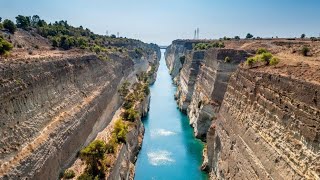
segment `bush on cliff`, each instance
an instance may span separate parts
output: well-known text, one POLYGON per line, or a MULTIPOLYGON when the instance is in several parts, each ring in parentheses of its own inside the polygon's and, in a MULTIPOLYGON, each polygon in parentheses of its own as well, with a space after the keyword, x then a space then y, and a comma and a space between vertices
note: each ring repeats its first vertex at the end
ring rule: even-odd
POLYGON ((95 140, 86 147, 80 151, 80 158, 85 161, 87 166, 86 171, 86 172, 95 177, 95 176, 104 177, 104 168, 102 164, 102 161, 107 148, 105 142, 100 140, 95 140))
POLYGON ((193 45, 193 50, 207 50, 211 48, 224 48, 225 46, 223 42, 221 41, 217 42, 211 43, 199 43, 195 45, 193 45))
POLYGON ((259 48, 256 52, 256 54, 261 54, 269 52, 264 48, 259 48))
POLYGON ((13 46, 13 45, 4 39, 4 38, 0 36, 0 55, 8 55, 10 50, 12 50, 13 46))
POLYGON ((130 85, 131 84, 127 81, 125 81, 120 87, 118 91, 121 97, 126 97, 128 95, 129 91, 129 89, 128 89, 130 85))
POLYGON ((280 61, 278 58, 274 57, 272 57, 269 63, 271 65, 275 65, 279 63, 280 61))
POLYGON ((123 118, 126 120, 133 122, 139 117, 139 112, 134 109, 135 108, 131 108, 126 110, 125 111, 123 114, 123 118))
POLYGON ((64 175, 63 173, 63 178, 66 179, 73 179, 71 178, 75 177, 75 172, 72 170, 65 170, 64 175))
POLYGON ((271 53, 266 51, 267 50, 261 49, 259 53, 258 51, 260 50, 257 51, 257 55, 256 55, 253 57, 251 57, 247 58, 246 63, 247 65, 251 66, 256 63, 259 62, 265 63, 265 65, 274 65, 278 64, 280 60, 279 59, 274 57, 271 53), (259 54, 260 53, 262 54, 259 54))
POLYGON ((125 143, 126 141, 126 135, 128 132, 128 125, 123 122, 122 119, 120 119, 115 122, 114 129, 112 135, 114 139, 115 139, 117 143, 125 143))

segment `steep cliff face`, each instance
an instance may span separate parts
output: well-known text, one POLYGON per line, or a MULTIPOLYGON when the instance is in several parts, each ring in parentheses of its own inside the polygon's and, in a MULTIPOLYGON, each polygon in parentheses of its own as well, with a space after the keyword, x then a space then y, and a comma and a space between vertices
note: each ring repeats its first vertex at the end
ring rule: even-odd
POLYGON ((71 163, 79 150, 93 140, 99 132, 109 124, 115 111, 119 108, 122 103, 117 91, 120 84, 124 79, 133 79, 137 73, 147 70, 151 64, 157 64, 159 60, 156 51, 144 53, 148 55, 140 58, 130 58, 111 54, 108 61, 101 60, 94 55, 84 55, 79 57, 61 58, 49 58, 30 60, 7 61, 0 64, 0 75, 1 79, 0 94, 0 163, 0 178, 9 179, 31 178, 36 179, 57 179, 59 172, 71 163))
POLYGON ((190 120, 190 124, 193 126, 196 137, 206 140, 205 139, 207 131, 219 110, 227 85, 231 73, 235 71, 240 62, 244 60, 248 55, 245 51, 229 49, 216 49, 218 48, 200 51, 192 51, 192 44, 199 41, 174 41, 172 45, 168 47, 166 54, 166 58, 167 65, 178 87, 175 97, 176 97, 179 108, 184 112, 188 114, 190 120), (229 58, 229 62, 225 62, 225 58, 229 58))
POLYGON ((191 125, 193 126, 196 137, 205 140, 206 134, 211 124, 211 121, 216 118, 218 112, 225 93, 227 88, 227 86, 231 73, 235 71, 240 62, 248 56, 248 55, 245 51, 228 49, 212 49, 204 52, 204 58, 201 63, 200 68, 195 81, 194 88, 191 99, 187 110, 191 125), (229 58, 229 62, 225 62, 225 58, 229 58))
POLYGON ((192 50, 192 42, 180 40, 175 40, 177 41, 173 41, 173 43, 166 49, 165 56, 166 63, 169 70, 170 74, 172 77, 173 78, 177 77, 181 68, 182 68, 182 62, 180 59, 180 57, 184 56, 185 54, 188 50, 192 50))
POLYGON ((137 156, 141 148, 144 131, 144 128, 142 123, 141 120, 142 117, 146 116, 149 110, 150 99, 150 95, 149 95, 140 103, 138 108, 140 113, 141 117, 139 117, 135 124, 128 133, 126 137, 126 143, 122 145, 116 159, 116 161, 107 179, 114 180, 123 179, 130 180, 128 179, 133 179, 135 174, 135 167, 134 163, 136 162, 137 158, 137 156))
POLYGON ((319 156, 320 144, 320 106, 319 102, 320 98, 318 92, 320 88, 319 84, 315 84, 278 75, 275 75, 241 68, 231 77, 230 82, 217 119, 210 128, 207 139, 208 145, 208 157, 210 170, 213 178, 224 179, 233 178, 242 179, 319 179, 320 171, 319 156))
MULTIPOLYGON (((168 48, 166 55, 167 65, 178 87, 176 96, 179 108, 188 114, 192 126, 197 137, 207 141, 207 147, 204 151, 204 163, 202 168, 211 173, 211 179, 320 179, 320 140, 319 71, 320 63, 313 57, 304 58, 297 54, 292 54, 291 42, 284 41, 280 43, 276 41, 232 41, 226 42, 226 48, 195 51, 186 48, 184 44, 196 42, 187 40, 183 41, 175 41, 168 48), (280 65, 272 66, 257 67, 250 69, 243 64, 238 65, 260 47, 268 47, 281 59, 280 65)), ((309 42, 295 42, 299 44, 309 42)))

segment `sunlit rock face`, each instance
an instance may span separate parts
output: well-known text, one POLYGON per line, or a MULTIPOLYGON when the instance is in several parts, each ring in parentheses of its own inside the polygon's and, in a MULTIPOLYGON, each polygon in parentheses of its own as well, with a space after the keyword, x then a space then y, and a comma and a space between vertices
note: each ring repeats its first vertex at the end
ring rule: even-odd
MULTIPOLYGON (((1 79, 0 94, 0 179, 56 179, 61 171, 67 167, 75 158, 80 149, 89 144, 96 136, 102 130, 109 124, 115 112, 123 103, 118 93, 118 89, 123 81, 137 79, 136 74, 148 71, 153 64, 157 70, 160 58, 160 49, 154 48, 154 51, 145 52, 143 56, 139 58, 110 54, 110 59, 106 61, 101 60, 95 55, 82 55, 66 58, 56 58, 32 59, 0 63, 0 75, 1 79)), ((143 129, 139 127, 129 135, 128 140, 129 161, 134 159, 132 154, 136 155, 138 150, 137 142, 143 129)), ((149 96, 141 106, 141 115, 145 115, 148 108, 149 96)))
POLYGON ((236 72, 231 78, 217 119, 212 123, 207 136, 208 149, 207 151, 209 168, 213 179, 226 179, 230 178, 247 179, 319 179, 319 156, 319 132, 320 108, 318 92, 320 88, 319 84, 314 84, 293 79, 287 77, 240 68, 236 72))
POLYGON ((211 179, 319 179, 320 173, 319 155, 320 147, 320 133, 319 129, 320 123, 319 84, 285 75, 275 74, 270 71, 265 71, 263 67, 249 69, 241 63, 254 51, 250 50, 230 49, 212 49, 201 51, 193 51, 191 45, 199 41, 189 40, 176 40, 168 49, 166 56, 167 65, 177 86, 176 98, 179 109, 188 114, 191 126, 193 126, 196 137, 207 141, 207 148, 204 152, 204 162, 202 169, 210 172, 211 179))

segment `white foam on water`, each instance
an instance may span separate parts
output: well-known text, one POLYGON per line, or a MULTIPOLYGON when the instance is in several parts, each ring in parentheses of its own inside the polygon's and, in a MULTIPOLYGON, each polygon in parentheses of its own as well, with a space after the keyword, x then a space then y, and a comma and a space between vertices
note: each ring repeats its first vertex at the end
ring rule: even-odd
POLYGON ((173 154, 169 152, 164 150, 157 150, 159 151, 155 151, 147 153, 148 159, 150 164, 155 166, 166 165, 170 164, 176 161, 171 157, 172 155, 173 154))
POLYGON ((163 129, 158 129, 156 130, 151 132, 151 137, 166 136, 171 136, 177 134, 175 132, 163 129))

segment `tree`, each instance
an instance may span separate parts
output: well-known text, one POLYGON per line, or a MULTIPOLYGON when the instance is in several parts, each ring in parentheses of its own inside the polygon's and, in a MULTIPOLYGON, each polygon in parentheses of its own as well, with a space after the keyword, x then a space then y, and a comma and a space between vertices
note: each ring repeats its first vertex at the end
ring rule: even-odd
POLYGON ((2 19, 0 16, 0 24, 2 20, 2 19))
POLYGON ((240 37, 239 36, 235 36, 234 39, 236 40, 240 40, 240 37))
POLYGON ((252 34, 248 33, 246 36, 246 39, 250 39, 254 37, 252 34))
POLYGON ((3 21, 3 27, 8 30, 9 30, 9 32, 13 34, 16 30, 17 29, 16 25, 10 20, 6 19, 3 21))
POLYGON ((80 157, 86 162, 87 166, 87 171, 91 174, 95 176, 97 175, 101 175, 102 172, 103 174, 103 166, 101 162, 103 160, 105 152, 106 152, 106 145, 104 141, 100 140, 95 140, 86 147, 80 151, 80 157))
POLYGON ((301 37, 303 39, 307 36, 304 34, 302 34, 301 37))
POLYGON ((36 26, 37 26, 40 20, 41 20, 39 16, 38 15, 34 15, 32 16, 31 25, 35 27, 36 26))
POLYGON ((18 28, 26 29, 30 27, 31 23, 31 18, 27 16, 18 15, 16 18, 16 23, 18 28))

